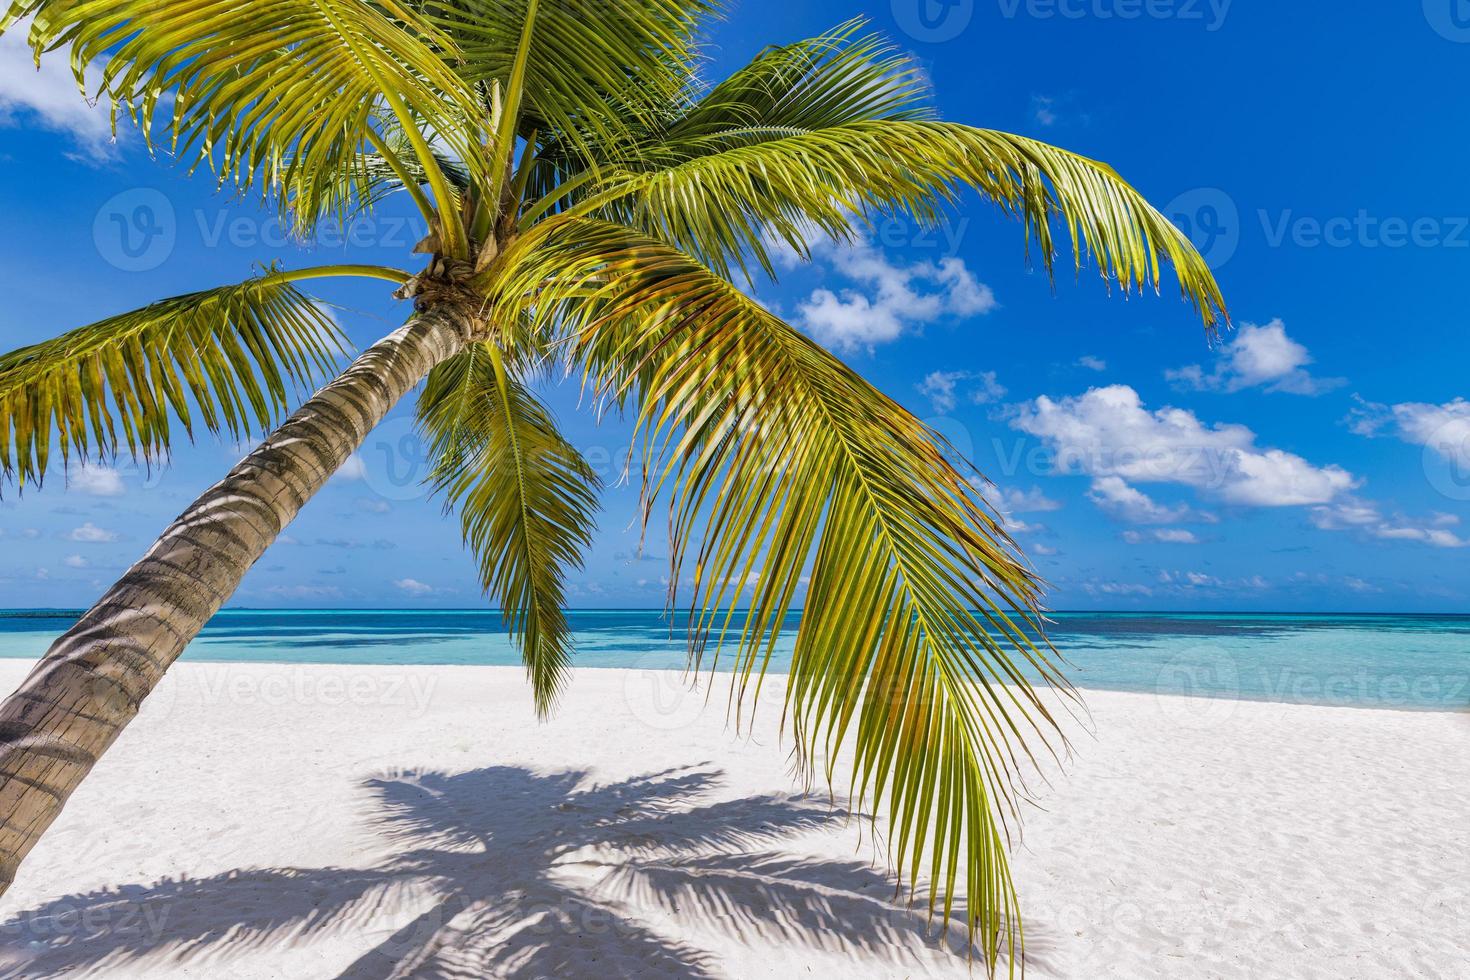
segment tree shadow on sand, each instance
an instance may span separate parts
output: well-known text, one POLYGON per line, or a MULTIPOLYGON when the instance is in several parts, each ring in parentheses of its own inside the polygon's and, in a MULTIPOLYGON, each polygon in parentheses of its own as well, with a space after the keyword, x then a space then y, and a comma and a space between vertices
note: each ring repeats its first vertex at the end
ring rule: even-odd
MULTIPOLYGON (((169 963, 225 964, 244 951, 330 938, 361 940, 363 951, 340 978, 603 977, 713 977, 725 975, 714 956, 678 936, 691 928, 713 928, 751 944, 790 943, 873 956, 896 967, 917 966, 923 944, 945 946, 964 963, 963 912, 943 936, 923 911, 894 906, 895 880, 865 862, 800 858, 768 849, 787 837, 836 825, 847 815, 809 796, 766 796, 710 801, 719 773, 703 769, 675 770, 595 786, 584 771, 539 773, 511 766, 456 773, 406 772, 369 779, 372 827, 392 854, 372 867, 240 870, 206 878, 167 879, 71 895, 11 916, 0 925, 0 977, 49 977, 169 963)), ((1028 962, 1041 951, 1028 928, 1028 962)))

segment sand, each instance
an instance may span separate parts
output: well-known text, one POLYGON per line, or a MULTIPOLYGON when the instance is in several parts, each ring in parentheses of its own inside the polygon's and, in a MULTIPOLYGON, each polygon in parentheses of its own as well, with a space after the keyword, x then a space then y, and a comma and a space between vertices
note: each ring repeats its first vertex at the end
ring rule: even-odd
MULTIPOLYGON (((183 664, 178 666, 74 798, 0 904, 0 976, 212 977, 973 977, 964 957, 926 934, 924 918, 888 904, 893 890, 863 826, 795 788, 773 722, 742 738, 725 727, 723 705, 683 694, 675 674, 630 670, 581 670, 556 720, 537 725, 519 671, 493 668, 183 664)), ((1079 735, 1067 773, 1042 794, 1013 860, 1029 928, 1029 976, 1079 978, 1470 977, 1470 716, 1088 692, 1096 736, 1079 735)), ((28 665, 0 662, 0 686, 11 689, 28 665)))

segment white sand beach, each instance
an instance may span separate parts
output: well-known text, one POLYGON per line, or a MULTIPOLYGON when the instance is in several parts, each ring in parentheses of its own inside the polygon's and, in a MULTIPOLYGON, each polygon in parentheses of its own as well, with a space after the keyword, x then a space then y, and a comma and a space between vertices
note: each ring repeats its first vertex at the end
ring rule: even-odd
MULTIPOLYGON (((892 888, 865 830, 817 798, 797 796, 775 725, 780 690, 767 690, 767 722, 746 739, 726 727, 722 700, 680 696, 677 675, 635 670, 581 670, 556 720, 537 725, 519 670, 499 668, 183 664, 176 668, 33 853, 0 908, 0 976, 211 977, 967 977, 984 975, 925 932, 924 917, 889 907, 892 888)), ((1078 734, 1074 759, 1031 814, 1014 863, 1028 926, 1029 976, 1072 978, 1463 978, 1470 967, 1470 716, 1088 693, 1097 735, 1078 734)), ((0 684, 11 690, 29 664, 3 661, 0 684)))

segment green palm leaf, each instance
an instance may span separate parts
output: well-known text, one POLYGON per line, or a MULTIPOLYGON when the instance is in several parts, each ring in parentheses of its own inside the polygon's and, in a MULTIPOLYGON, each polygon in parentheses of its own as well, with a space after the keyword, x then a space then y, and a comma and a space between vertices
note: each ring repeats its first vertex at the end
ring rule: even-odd
POLYGON ((971 483, 949 462, 939 437, 824 351, 690 256, 613 224, 582 219, 565 223, 507 260, 505 303, 514 308, 530 293, 567 339, 570 356, 586 361, 592 382, 613 396, 637 398, 639 431, 649 446, 648 495, 670 492, 674 583, 691 557, 693 654, 697 666, 706 642, 733 641, 741 702, 756 696, 778 632, 809 580, 790 673, 786 705, 803 759, 832 779, 840 745, 855 751, 851 795, 886 805, 895 861, 913 881, 929 879, 929 902, 949 910, 962 877, 972 923, 990 963, 1020 947, 1016 902, 1005 853, 1006 821, 1017 816, 1021 775, 1035 743, 1060 737, 1033 677, 1065 690, 1066 684, 1031 637, 1038 633, 1038 583, 971 483))
POLYGON ((107 457, 119 451, 119 433, 132 454, 154 460, 169 453, 172 413, 193 436, 196 416, 206 430, 236 437, 266 429, 287 405, 290 386, 305 386, 330 373, 345 342, 332 319, 279 273, 247 282, 166 299, 139 310, 109 318, 0 357, 0 469, 20 482, 43 479, 54 440, 64 456, 107 457))
MULTIPOLYGON (((152 0, 15 0, 0 29, 33 14, 29 40, 37 53, 67 46, 80 87, 85 91, 84 67, 105 56, 98 95, 133 114, 151 147, 157 128, 169 133, 169 149, 183 160, 207 164, 241 189, 258 183, 281 196, 303 232, 324 214, 346 215, 366 182, 369 132, 375 111, 386 105, 412 134, 416 149, 426 150, 428 138, 437 137, 472 171, 484 172, 475 91, 450 64, 456 56, 451 39, 395 0, 272 0, 256 3, 215 0, 165 4, 152 0)), ((441 184, 439 207, 449 213, 455 201, 441 184)))
POLYGON ((877 36, 861 34, 860 18, 813 39, 768 50, 662 128, 648 130, 637 160, 623 161, 600 181, 586 183, 574 197, 599 214, 655 235, 727 276, 753 258, 767 275, 774 275, 768 248, 773 237, 805 257, 815 235, 850 240, 863 220, 875 215, 899 215, 926 225, 935 223, 970 187, 1020 220, 1050 273, 1058 252, 1054 223, 1066 228, 1078 271, 1090 260, 1102 276, 1128 289, 1159 288, 1161 262, 1172 263, 1182 291, 1212 329, 1224 316, 1224 304, 1211 272, 1184 235, 1107 165, 1029 138, 934 120, 921 71, 877 36))
POLYGON ((581 552, 590 545, 600 484, 594 471, 557 430, 549 412, 521 381, 509 376, 497 347, 476 343, 432 371, 418 405, 419 421, 429 436, 433 465, 429 481, 460 516, 465 543, 479 559, 482 587, 499 601, 513 636, 521 646, 538 709, 544 717, 551 712, 570 670, 571 638, 564 612, 564 572, 581 566, 581 552))
POLYGON ((713 5, 702 0, 621 0, 617 3, 570 3, 539 0, 418 0, 425 17, 452 39, 464 58, 463 76, 480 85, 498 83, 502 90, 513 86, 523 93, 517 122, 520 135, 539 132, 545 144, 585 164, 604 158, 615 148, 628 149, 635 131, 667 113, 690 80, 695 28, 707 17, 713 5), (518 85, 516 67, 524 40, 525 48, 518 85))

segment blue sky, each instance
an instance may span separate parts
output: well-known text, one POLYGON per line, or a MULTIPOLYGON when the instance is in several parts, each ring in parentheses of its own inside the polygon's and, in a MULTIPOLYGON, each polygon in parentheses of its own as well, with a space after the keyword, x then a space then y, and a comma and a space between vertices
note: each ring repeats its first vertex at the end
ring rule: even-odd
MULTIPOLYGON (((1049 283, 1024 263, 1019 229, 973 198, 936 232, 887 221, 856 249, 821 248, 815 263, 757 288, 761 298, 945 433, 998 484, 994 496, 1051 587, 1053 608, 1463 611, 1470 588, 1470 414, 1464 286, 1470 273, 1470 192, 1464 179, 1463 83, 1470 60, 1470 13, 1459 0, 1413 4, 1175 0, 889 0, 863 5, 744 0, 715 31, 711 77, 740 64, 765 44, 809 36, 862 11, 925 64, 946 118, 1041 137, 1110 163, 1191 233, 1216 268, 1238 329, 1212 350, 1189 309, 1172 294, 1121 299, 1090 275, 1049 283)), ((270 215, 146 156, 134 136, 110 143, 105 116, 80 101, 59 59, 37 77, 16 36, 0 37, 0 253, 10 286, 0 320, 9 349, 165 296, 248 277, 255 262, 404 261, 419 232, 396 206, 308 249, 286 241, 270 215)), ((236 606, 471 606, 481 601, 456 527, 414 482, 422 467, 406 410, 395 413, 247 577, 236 606)), ((131 466, 91 467, 0 503, 0 606, 86 606, 198 492, 226 471, 242 448, 203 441, 151 475, 131 466)), ((549 396, 576 443, 609 481, 598 540, 571 592, 577 607, 658 606, 668 553, 655 529, 640 556, 634 490, 616 484, 630 433, 617 419, 595 424, 570 386, 549 396)), ((405 313, 372 285, 318 290, 360 347, 392 329, 405 313)))

